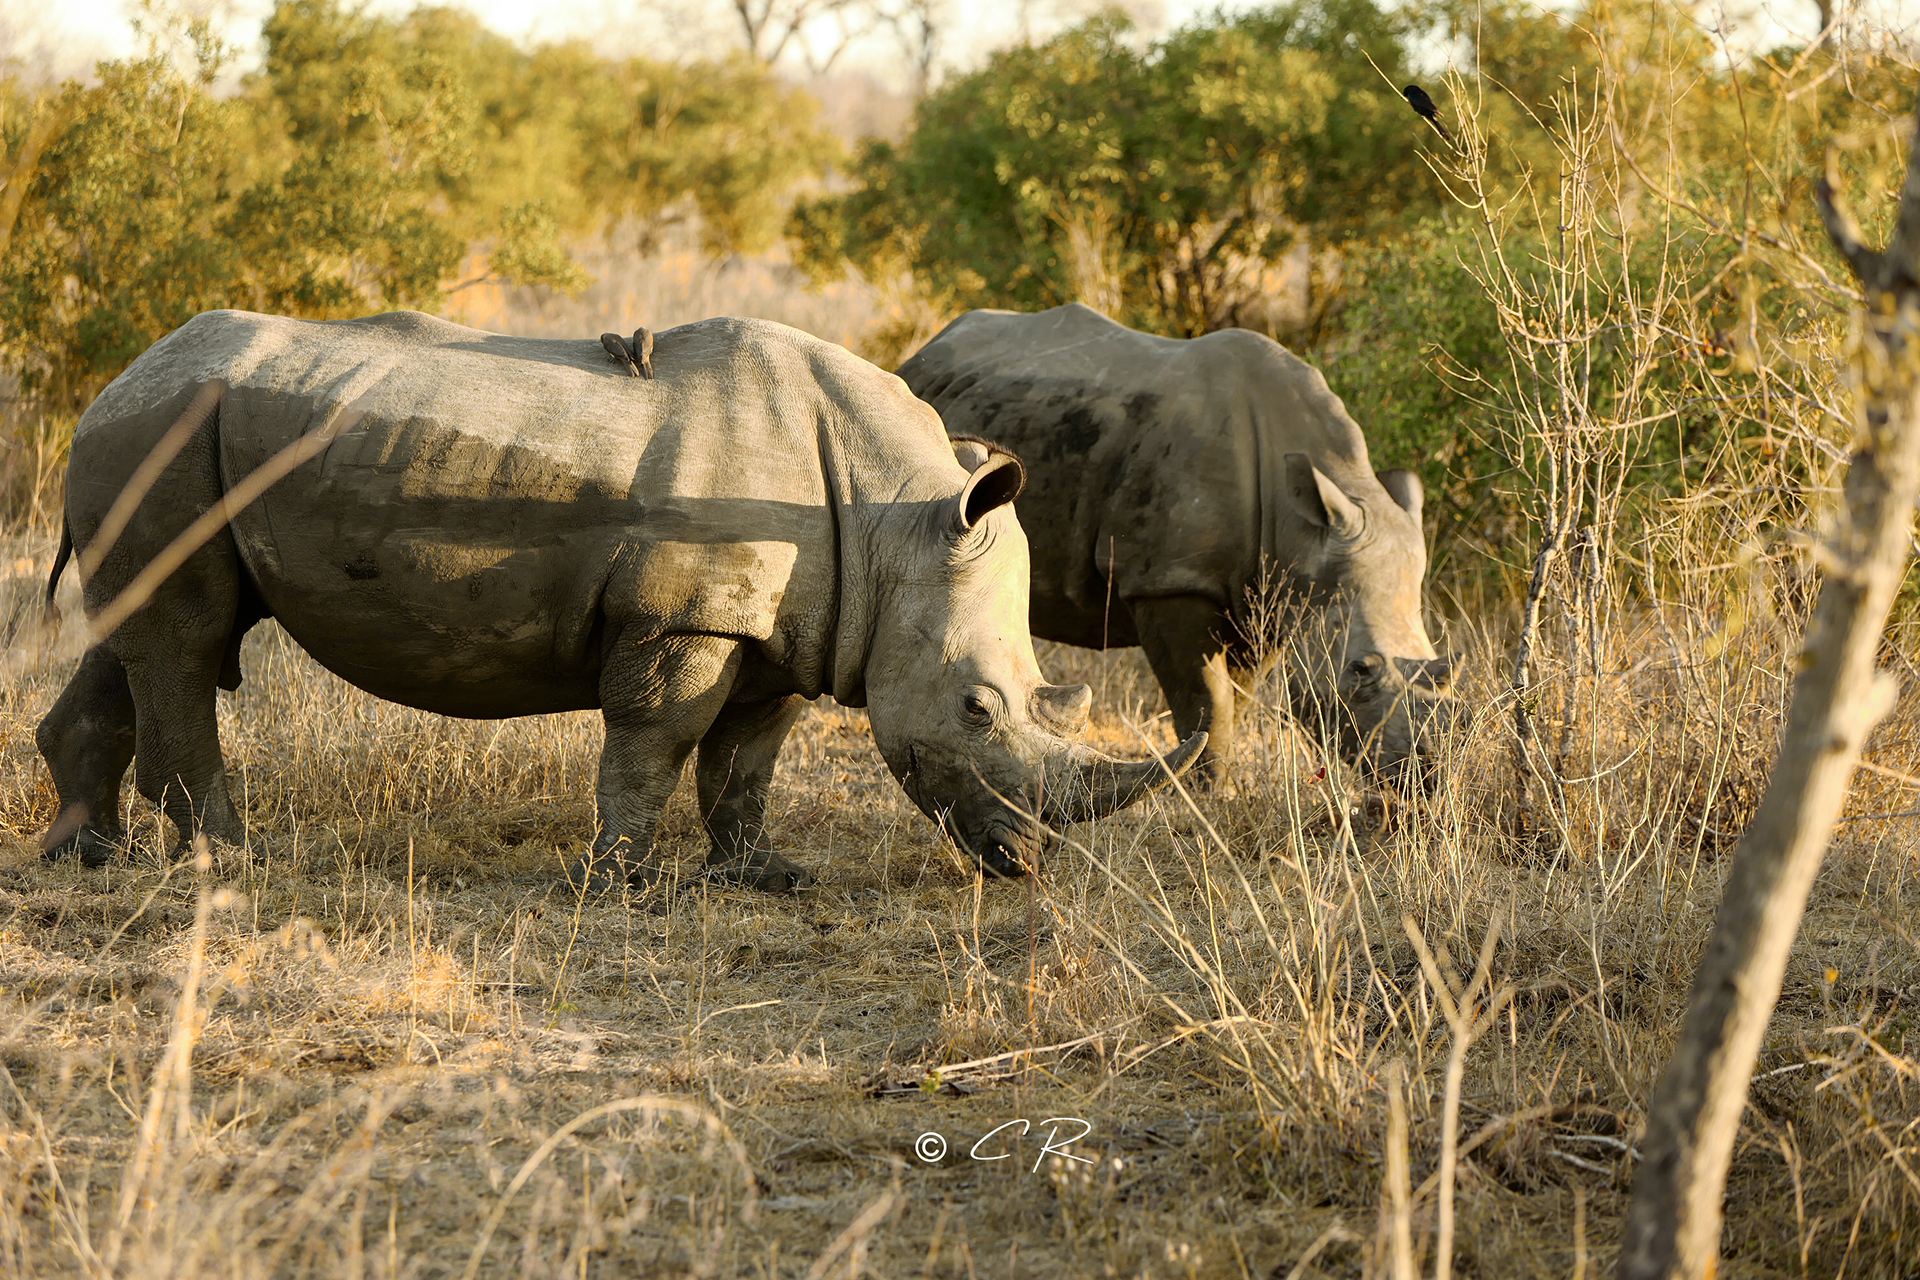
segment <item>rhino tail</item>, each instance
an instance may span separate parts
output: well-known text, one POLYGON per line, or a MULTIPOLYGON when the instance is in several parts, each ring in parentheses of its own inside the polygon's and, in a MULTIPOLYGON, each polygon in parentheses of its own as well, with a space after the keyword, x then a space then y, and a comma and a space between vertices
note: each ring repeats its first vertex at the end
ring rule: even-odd
POLYGON ((46 588, 43 617, 47 623, 58 626, 62 619, 62 615, 55 602, 55 596, 60 579, 74 551, 74 544, 70 527, 63 514, 61 526, 61 538, 46 588))

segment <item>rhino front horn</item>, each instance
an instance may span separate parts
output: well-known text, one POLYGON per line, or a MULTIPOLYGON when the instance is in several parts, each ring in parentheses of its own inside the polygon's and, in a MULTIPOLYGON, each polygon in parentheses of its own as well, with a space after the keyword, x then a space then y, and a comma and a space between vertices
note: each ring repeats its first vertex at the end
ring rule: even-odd
POLYGON ((1069 768, 1061 771, 1045 798, 1040 817, 1051 826, 1098 820, 1133 804, 1172 782, 1189 768, 1206 745, 1208 734, 1199 729, 1161 758, 1135 762, 1112 759, 1083 746, 1075 745, 1069 755, 1069 768))

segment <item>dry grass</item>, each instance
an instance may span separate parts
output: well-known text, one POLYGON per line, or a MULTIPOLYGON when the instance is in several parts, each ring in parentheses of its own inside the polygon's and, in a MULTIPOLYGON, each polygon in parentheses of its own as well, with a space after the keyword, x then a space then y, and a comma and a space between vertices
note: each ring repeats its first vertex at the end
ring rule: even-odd
MULTIPOLYGON (((1545 617, 1535 732, 1562 785, 1534 785, 1528 823, 1517 822, 1507 674, 1515 605, 1437 589, 1474 716, 1430 799, 1350 798, 1339 763, 1272 713, 1251 719, 1234 799, 1167 797, 1075 835, 1031 884, 981 884, 886 776, 859 712, 820 705, 801 721, 782 761, 772 827, 822 883, 790 899, 684 884, 669 901, 578 901, 560 875, 590 832, 593 716, 462 723, 379 703, 322 672, 269 623, 248 640, 245 685, 220 703, 234 789, 269 856, 170 863, 152 813, 133 801, 134 860, 100 873, 37 856, 55 802, 31 735, 77 658, 77 607, 58 637, 35 627, 59 451, 27 436, 6 490, 29 530, 0 543, 0 756, 0 1274, 28 1276, 738 1275, 743 1276, 1375 1276, 1441 1269, 1435 1243, 1450 1236, 1455 1275, 1593 1277, 1612 1262, 1646 1096, 1680 1014, 1729 850, 1756 802, 1782 710, 1802 588, 1742 568, 1740 600, 1722 573, 1671 571, 1608 621, 1596 668, 1572 618, 1545 617), (1039 1130, 1049 1117, 1083 1118, 1090 1165, 1043 1156, 1039 1130), (1024 1116, 1037 1132, 1003 1134, 971 1160, 975 1140, 1024 1116), (945 1135, 943 1162, 916 1158, 924 1132, 945 1135)), ((1920 994, 1915 810, 1920 801, 1920 689, 1881 732, 1816 894, 1754 1092, 1730 1193, 1727 1276, 1902 1276, 1920 1272, 1920 1142, 1911 1011, 1920 994)), ((799 296, 777 262, 708 267, 667 255, 618 270, 582 303, 505 299, 504 328, 583 335, 722 312, 769 315, 846 342, 896 321, 870 294, 799 296)), ((1119 751, 1170 738, 1139 654, 1043 649, 1047 674, 1095 686, 1097 741, 1119 751)), ((1682 511, 1635 555, 1676 566, 1720 566, 1749 530, 1705 531, 1682 511)), ((704 851, 686 793, 665 820, 663 853, 691 871, 704 851)))
MULTIPOLYGON (((73 641, 21 628, 0 698, 0 1109, 0 1266, 17 1275, 410 1275, 509 1274, 1388 1275, 1399 1200, 1411 1255, 1432 1268, 1450 1063, 1458 1073, 1453 1270, 1471 1276, 1595 1274, 1613 1251, 1641 1113, 1708 924, 1724 855, 1755 796, 1780 710, 1787 627, 1750 627, 1706 660, 1711 620, 1674 601, 1593 690, 1559 676, 1573 778, 1543 831, 1510 835, 1509 721, 1490 710, 1465 731, 1438 794, 1341 822, 1318 747, 1268 715, 1249 738, 1236 799, 1165 799, 1076 835, 1034 884, 982 884, 965 872, 886 775, 858 712, 821 706, 803 720, 782 762, 775 828, 822 885, 791 899, 685 885, 670 904, 575 900, 559 874, 589 832, 592 716, 458 723, 382 704, 324 674, 269 624, 248 641, 245 685, 221 705, 232 776, 271 857, 171 864, 152 816, 135 803, 136 859, 104 873, 40 862, 35 843, 54 806, 30 733, 71 667, 73 641), (1003 1121, 1071 1116, 1092 1124, 1073 1164, 1016 1140, 1012 1161, 970 1160, 968 1146, 1003 1121), (1492 928, 1500 932, 1460 1013, 1479 1038, 1458 1047, 1435 986, 1461 983, 1492 928), (1390 1185, 1387 1081, 1404 1070, 1409 1186, 1390 1185), (944 1163, 916 1159, 916 1134, 945 1134, 944 1163), (938 1067, 1069 1042, 957 1071, 938 1067)), ((1920 1265, 1909 1012, 1920 990, 1912 819, 1850 822, 1822 878, 1756 1090, 1730 1196, 1729 1275, 1906 1275, 1920 1265)), ((1141 660, 1060 648, 1041 655, 1050 675, 1096 686, 1098 739, 1116 749, 1167 736, 1141 660)), ((1493 707, 1503 637, 1455 623, 1473 705, 1493 707)), ((1915 774, 1920 711, 1910 704, 1879 740, 1881 768, 1915 774)), ((1913 808, 1914 783, 1882 772, 1863 779, 1856 813, 1913 808)), ((685 794, 666 820, 664 853, 692 869, 703 851, 685 794)), ((33 609, 34 576, 6 579, 9 625, 33 609)), ((8 563, 45 568, 45 533, 11 547, 8 563)))

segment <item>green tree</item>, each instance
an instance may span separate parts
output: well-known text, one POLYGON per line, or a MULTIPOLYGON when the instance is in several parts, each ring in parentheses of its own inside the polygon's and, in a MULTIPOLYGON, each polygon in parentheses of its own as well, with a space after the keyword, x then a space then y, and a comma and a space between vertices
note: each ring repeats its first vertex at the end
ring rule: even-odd
POLYGON ((1124 17, 1106 13, 1040 46, 1012 48, 923 101, 903 145, 869 144, 853 167, 854 191, 804 202, 790 226, 799 260, 818 278, 835 277, 848 263, 873 277, 910 270, 920 292, 943 313, 986 304, 1031 309, 1081 298, 1142 329, 1189 336, 1241 321, 1267 285, 1266 271, 1304 237, 1337 244, 1438 206, 1439 189, 1419 152, 1429 138, 1414 126, 1393 82, 1404 78, 1411 22, 1369 0, 1312 0, 1203 22, 1140 52, 1124 17))
POLYGON ((437 307, 438 283, 454 274, 466 246, 458 219, 443 207, 444 197, 466 177, 473 163, 471 107, 459 70, 417 42, 399 41, 394 24, 362 19, 331 0, 288 0, 266 22, 267 60, 259 82, 252 86, 295 150, 288 167, 244 192, 227 226, 255 266, 250 286, 256 310, 331 317, 362 311, 371 297, 384 307, 437 307))
POLYGON ((66 84, 42 110, 50 114, 9 131, 8 148, 15 167, 8 193, 17 213, 0 271, 0 356, 32 390, 71 392, 109 377, 154 339, 202 310, 231 304, 241 267, 234 245, 220 228, 232 200, 231 135, 243 104, 215 99, 206 91, 225 55, 204 23, 191 27, 193 66, 183 75, 162 55, 100 64, 98 85, 66 84), (26 155, 34 123, 58 122, 36 160, 26 155))
POLYGON ((1484 81, 1459 84, 1471 101, 1453 104, 1487 142, 1488 209, 1455 203, 1440 216, 1354 245, 1346 262, 1344 306, 1310 352, 1367 431, 1376 455, 1421 468, 1444 547, 1452 533, 1469 534, 1477 551, 1531 547, 1519 528, 1531 500, 1525 479, 1539 441, 1516 425, 1516 408, 1544 394, 1551 354, 1571 341, 1581 355, 1580 396, 1551 405, 1547 420, 1637 423, 1619 460, 1626 476, 1620 510, 1637 521, 1677 493, 1723 490, 1774 493, 1782 526, 1805 523, 1805 495, 1838 453, 1828 433, 1833 371, 1816 353, 1834 349, 1838 294, 1812 306, 1806 289, 1840 273, 1807 195, 1828 136, 1852 132, 1865 143, 1847 164, 1864 190, 1898 183, 1901 148, 1885 121, 1904 114, 1911 87, 1891 63, 1856 57, 1839 69, 1822 50, 1787 49, 1729 68, 1684 10, 1639 3, 1596 6, 1568 17, 1486 8, 1476 29, 1484 81), (1567 278, 1554 271, 1580 218, 1599 229, 1606 248, 1578 276, 1590 326, 1564 325, 1567 278), (1566 141, 1604 110, 1618 123, 1599 147, 1575 156, 1566 141), (1480 278, 1496 245, 1503 251, 1498 304, 1480 278), (1658 337, 1654 360, 1632 373, 1649 324, 1658 337))
POLYGON ((842 156, 838 142, 817 127, 818 104, 741 57, 720 63, 667 64, 638 58, 568 76, 559 64, 570 50, 577 68, 586 60, 584 49, 550 50, 545 69, 554 99, 567 97, 571 132, 579 140, 571 174, 591 225, 599 230, 625 217, 656 223, 686 209, 697 211, 705 248, 714 256, 763 250, 780 238, 796 185, 820 176, 842 156))
POLYGON ((492 276, 574 290, 588 283, 563 242, 629 221, 696 216, 712 253, 759 249, 777 237, 791 189, 838 154, 814 124, 814 103, 743 61, 683 66, 601 58, 583 43, 523 50, 456 9, 430 8, 385 18, 329 0, 281 0, 266 22, 267 61, 232 97, 210 92, 226 54, 203 21, 186 26, 184 66, 156 39, 145 57, 100 64, 95 85, 67 83, 48 99, 0 77, 0 244, 0 362, 34 393, 74 408, 152 342, 201 310, 227 306, 321 318, 403 307, 438 310, 466 255, 481 249, 492 276))

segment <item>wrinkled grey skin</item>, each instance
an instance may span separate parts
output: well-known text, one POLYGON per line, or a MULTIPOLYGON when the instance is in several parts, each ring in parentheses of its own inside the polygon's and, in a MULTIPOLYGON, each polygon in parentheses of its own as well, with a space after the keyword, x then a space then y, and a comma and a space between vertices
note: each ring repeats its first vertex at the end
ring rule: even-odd
POLYGON ((1141 644, 1167 697, 1177 732, 1210 734, 1197 772, 1200 782, 1223 783, 1234 740, 1235 686, 1252 687, 1256 630, 1294 655, 1295 715, 1335 732, 1347 752, 1393 770, 1428 745, 1449 720, 1448 663, 1437 656, 1421 618, 1421 588, 1426 566, 1419 481, 1410 471, 1373 472, 1360 430, 1318 372, 1266 337, 1235 329, 1183 341, 1141 334, 1076 303, 1033 315, 984 310, 960 316, 898 370, 904 382, 939 411, 952 436, 990 439, 1021 456, 1029 477, 1017 507, 1033 546, 1031 627, 1037 636, 1091 648, 1141 644), (1259 594, 1268 565, 1267 599, 1287 602, 1262 621, 1249 617, 1249 595, 1259 594))
MULTIPOLYGON (((774 891, 812 879, 771 848, 764 822, 777 751, 805 701, 829 693, 845 705, 870 705, 876 742, 913 799, 989 869, 1016 875, 1052 837, 1047 825, 1098 816, 1166 778, 1160 764, 1109 762, 1067 737, 1084 722, 1088 690, 1043 683, 1025 630, 1027 543, 1009 504, 1021 484, 1018 463, 1002 455, 963 469, 933 414, 897 381, 841 349, 775 323, 720 319, 658 334, 654 381, 626 377, 594 342, 504 338, 411 312, 321 324, 230 311, 202 314, 146 352, 91 405, 76 431, 68 478, 67 529, 85 548, 131 473, 204 386, 220 388, 216 405, 84 587, 96 613, 161 549, 236 483, 293 440, 348 414, 338 438, 239 514, 106 641, 92 650, 37 733, 62 803, 48 851, 103 862, 123 841, 117 792, 130 761, 141 793, 164 808, 180 832, 241 842, 215 727, 215 688, 239 685, 239 641, 252 624, 271 616, 326 668, 378 696, 435 712, 483 719, 599 707, 607 727, 597 789, 598 834, 575 879, 597 887, 651 879, 655 822, 692 754, 714 875, 774 891)), ((1167 761, 1177 772, 1200 750, 1199 739, 1167 761)))

